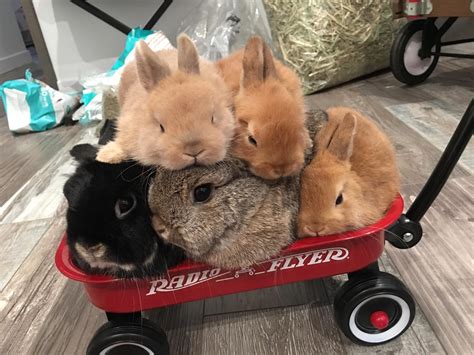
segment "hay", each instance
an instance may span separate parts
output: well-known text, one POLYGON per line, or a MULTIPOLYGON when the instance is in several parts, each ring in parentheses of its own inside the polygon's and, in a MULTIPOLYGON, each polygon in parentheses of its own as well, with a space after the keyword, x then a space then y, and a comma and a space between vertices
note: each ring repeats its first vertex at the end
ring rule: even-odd
POLYGON ((392 19, 392 9, 390 0, 264 0, 265 7, 269 20, 275 45, 280 52, 283 58, 302 78, 305 93, 311 93, 326 87, 335 85, 362 75, 384 68, 388 66, 390 48, 394 37, 403 21, 392 19))

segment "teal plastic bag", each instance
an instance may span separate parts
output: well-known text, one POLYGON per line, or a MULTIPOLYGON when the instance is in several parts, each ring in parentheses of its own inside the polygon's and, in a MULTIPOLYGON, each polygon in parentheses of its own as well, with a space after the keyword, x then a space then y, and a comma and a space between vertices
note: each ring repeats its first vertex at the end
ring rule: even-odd
POLYGON ((155 32, 151 30, 145 30, 138 27, 131 30, 127 37, 125 48, 121 54, 112 67, 111 70, 116 70, 123 66, 126 58, 133 49, 138 41, 145 38, 155 32))
POLYGON ((83 88, 83 96, 81 101, 84 103, 84 107, 80 110, 80 114, 76 115, 73 119, 78 119, 81 123, 86 124, 91 121, 102 120, 102 95, 105 90, 117 90, 120 81, 121 75, 127 63, 134 59, 134 50, 138 41, 144 40, 153 51, 156 51, 174 48, 164 34, 160 31, 156 32, 149 30, 143 30, 139 28, 134 28, 127 37, 125 48, 113 66, 108 72, 88 77, 81 81, 83 88))
POLYGON ((62 122, 64 115, 70 111, 77 100, 70 95, 64 94, 53 89, 40 81, 33 79, 31 72, 28 69, 25 73, 25 79, 14 80, 3 83, 0 87, 0 93, 7 117, 9 128, 12 132, 23 133, 33 131, 43 131, 56 126, 62 122))

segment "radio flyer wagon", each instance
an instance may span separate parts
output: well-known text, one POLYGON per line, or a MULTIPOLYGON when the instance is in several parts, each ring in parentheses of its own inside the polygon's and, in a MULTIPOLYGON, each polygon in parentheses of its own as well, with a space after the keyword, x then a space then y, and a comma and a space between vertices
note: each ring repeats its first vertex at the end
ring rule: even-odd
POLYGON ((396 79, 408 85, 416 85, 426 80, 434 70, 440 56, 474 59, 474 54, 453 53, 441 52, 441 47, 465 43, 474 42, 474 38, 468 38, 450 41, 442 41, 443 37, 459 17, 474 17, 474 0, 401 0, 396 3, 395 15, 399 17, 406 16, 410 21, 399 32, 392 46, 390 58, 390 66, 396 79))
POLYGON ((398 248, 411 248, 419 242, 422 236, 422 229, 419 222, 443 186, 472 135, 474 123, 474 99, 458 126, 439 162, 425 186, 407 212, 403 214, 403 202, 401 195, 397 197, 384 217, 373 225, 358 230, 337 235, 309 238, 296 241, 275 257, 248 268, 237 270, 226 270, 188 261, 169 270, 166 276, 139 280, 117 279, 106 276, 85 274, 72 263, 65 238, 61 242, 55 257, 57 267, 66 277, 82 283, 92 304, 106 312, 108 322, 98 329, 88 347, 87 354, 169 354, 166 334, 149 320, 142 318, 142 311, 203 299, 306 280, 328 277, 340 274, 348 274, 348 280, 337 292, 334 302, 335 317, 340 328, 348 338, 359 344, 368 345, 380 344, 391 340, 402 334, 412 323, 415 313, 415 302, 410 293, 401 281, 392 275, 379 271, 377 259, 382 255, 385 239, 398 248))

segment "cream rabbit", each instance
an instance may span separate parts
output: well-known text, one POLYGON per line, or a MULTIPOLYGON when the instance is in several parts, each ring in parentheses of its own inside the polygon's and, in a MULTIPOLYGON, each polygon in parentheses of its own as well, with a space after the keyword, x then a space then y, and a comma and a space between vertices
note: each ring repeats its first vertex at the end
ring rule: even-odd
POLYGON ((199 57, 195 46, 187 35, 179 35, 177 50, 165 50, 155 53, 143 41, 138 43, 136 53, 136 60, 127 64, 121 79, 119 90, 119 99, 121 110, 117 123, 117 133, 115 139, 102 148, 98 153, 97 160, 110 163, 118 163, 124 160, 133 159, 145 165, 160 166, 172 170, 177 170, 192 165, 208 165, 222 160, 225 156, 234 134, 234 118, 229 108, 231 102, 228 90, 213 64, 199 57))

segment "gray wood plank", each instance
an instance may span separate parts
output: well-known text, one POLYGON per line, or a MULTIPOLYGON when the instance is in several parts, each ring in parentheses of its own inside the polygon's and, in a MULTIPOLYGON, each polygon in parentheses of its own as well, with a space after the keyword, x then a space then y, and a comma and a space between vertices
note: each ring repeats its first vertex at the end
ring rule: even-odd
POLYGON ((6 117, 0 117, 0 148, 2 152, 0 156, 0 206, 4 205, 10 198, 57 154, 69 144, 74 141, 74 137, 81 131, 81 126, 67 127, 59 127, 49 131, 14 136, 8 130, 6 123, 6 117))
POLYGON ((203 323, 204 301, 197 301, 165 308, 152 310, 145 313, 146 317, 153 321, 165 331, 167 335, 170 347, 170 354, 200 354, 204 342, 209 341, 204 336, 202 321, 203 323))
POLYGON ((337 328, 333 319, 331 304, 314 304, 254 311, 204 317, 203 336, 205 340, 201 354, 341 354, 345 353, 337 328))
POLYGON ((319 280, 313 280, 309 281, 296 283, 253 291, 209 299, 205 301, 205 309, 204 313, 206 316, 227 313, 247 311, 258 309, 292 306, 311 303, 315 303, 319 304, 327 301, 323 283, 319 280))
MULTIPOLYGON (((62 195, 62 188, 68 177, 74 172, 75 166, 73 158, 69 156, 69 151, 76 143, 95 143, 97 140, 93 133, 93 128, 88 128, 78 131, 66 140, 64 136, 60 145, 50 147, 54 152, 48 153, 48 161, 26 181, 9 200, 4 203, 0 210, 0 223, 13 223, 46 218, 54 217, 64 199, 62 195)), ((27 150, 22 154, 30 156, 30 150, 35 149, 33 146, 27 145, 22 148, 27 150)), ((10 160, 7 166, 1 166, 1 172, 6 172, 9 166, 15 165, 14 161, 10 160)), ((54 132, 53 131, 43 132, 38 134, 54 132)))
POLYGON ((19 268, 51 223, 53 219, 42 219, 28 222, 8 224, 0 224, 0 283, 0 292, 1 292, 19 268))
MULTIPOLYGON (((474 289, 474 271, 472 263, 472 253, 474 246, 472 235, 474 228, 474 176, 452 180, 448 182, 422 221, 422 225, 424 229, 424 239, 415 247, 408 250, 398 250, 388 245, 387 251, 406 283, 412 291, 431 325, 448 353, 465 354, 474 352, 472 337, 474 333, 474 326, 472 322, 474 315, 473 299, 474 289)), ((420 191, 421 185, 403 186, 404 195, 408 201, 420 191)))
POLYGON ((86 295, 82 284, 68 280, 57 301, 45 318, 45 326, 42 327, 29 348, 29 353, 36 354, 76 354, 81 355, 86 353, 87 346, 97 329, 108 321, 107 320, 104 312, 94 307, 89 301, 86 295))
POLYGON ((61 294, 67 279, 59 275, 54 265, 54 252, 65 227, 64 219, 56 219, 21 266, 0 295, 3 305, 0 311, 0 335, 0 354, 23 354, 28 352, 35 337, 43 328, 49 326, 47 316, 61 294))
MULTIPOLYGON (((431 100, 418 103, 402 104, 385 107, 402 122, 415 131, 426 140, 432 144, 440 151, 444 151, 445 148, 456 128, 462 116, 460 115, 456 116, 444 108, 436 101, 431 100)), ((471 174, 474 174, 474 141, 470 141, 459 161, 460 166, 471 174)))

